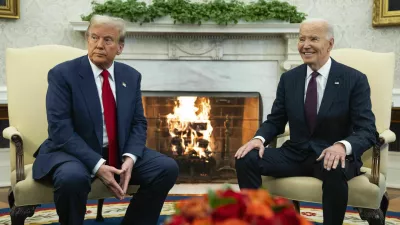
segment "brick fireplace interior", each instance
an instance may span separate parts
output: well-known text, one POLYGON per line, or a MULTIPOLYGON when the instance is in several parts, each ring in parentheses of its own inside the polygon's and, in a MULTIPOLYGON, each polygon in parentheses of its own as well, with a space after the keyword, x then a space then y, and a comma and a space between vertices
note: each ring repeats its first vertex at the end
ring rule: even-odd
POLYGON ((237 149, 253 137, 261 122, 262 112, 262 102, 259 93, 249 92, 237 92, 233 93, 223 92, 168 92, 146 91, 142 97, 145 114, 148 122, 147 141, 147 146, 175 159, 180 167, 180 172, 177 183, 237 183, 233 156, 237 149))

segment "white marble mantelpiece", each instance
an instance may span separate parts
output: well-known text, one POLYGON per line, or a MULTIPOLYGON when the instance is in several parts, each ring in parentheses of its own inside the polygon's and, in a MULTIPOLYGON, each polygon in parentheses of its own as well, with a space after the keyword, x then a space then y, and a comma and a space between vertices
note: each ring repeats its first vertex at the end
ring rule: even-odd
MULTIPOLYGON (((173 33, 198 34, 202 34, 206 33, 211 34, 282 34, 297 34, 299 30, 299 24, 294 24, 282 22, 278 22, 256 23, 242 22, 237 24, 219 25, 211 23, 205 23, 201 25, 183 24, 173 24, 169 21, 161 21, 163 22, 145 23, 141 25, 137 23, 129 23, 127 27, 127 32, 129 33, 144 34, 142 33, 150 34, 169 34, 173 33)), ((86 31, 89 23, 86 21, 74 21, 70 23, 75 31, 86 31)))
MULTIPOLYGON (((208 91, 225 92, 260 92, 263 104, 263 119, 265 119, 271 108, 275 96, 277 83, 282 72, 302 63, 301 59, 297 51, 297 43, 299 28, 299 24, 292 24, 279 22, 259 23, 241 23, 234 25, 221 26, 214 24, 191 25, 175 24, 164 20, 160 22, 140 24, 128 23, 123 53, 116 58, 118 60, 132 66, 142 73, 142 91, 185 91, 204 92, 208 91)), ((71 22, 72 29, 83 35, 87 28, 89 22, 71 22)))
MULTIPOLYGON (((278 61, 282 70, 287 70, 296 65, 301 64, 301 59, 297 52, 297 43, 299 28, 299 24, 292 24, 284 22, 278 22, 254 23, 241 22, 224 26, 208 23, 200 25, 182 24, 174 24, 168 19, 153 23, 145 23, 141 25, 136 23, 127 23, 127 42, 123 54, 119 57, 120 59, 185 60, 267 60, 278 61)), ((88 24, 86 21, 74 21, 70 23, 73 30, 83 33, 86 31, 88 24)))

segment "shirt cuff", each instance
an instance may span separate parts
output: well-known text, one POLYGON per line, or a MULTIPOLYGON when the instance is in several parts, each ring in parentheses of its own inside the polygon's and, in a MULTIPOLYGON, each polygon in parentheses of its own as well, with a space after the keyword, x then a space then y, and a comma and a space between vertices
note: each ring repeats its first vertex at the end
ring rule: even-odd
POLYGON ((351 155, 352 153, 352 148, 351 144, 347 141, 345 140, 341 140, 343 141, 339 141, 334 144, 338 143, 342 143, 345 147, 346 153, 346 155, 351 155))
POLYGON ((101 165, 103 165, 106 161, 105 159, 101 158, 95 166, 92 171, 92 175, 90 176, 94 177, 101 165))
POLYGON ((131 158, 135 164, 137 160, 137 156, 134 155, 129 153, 125 153, 124 155, 123 153, 123 156, 127 156, 131 158))
POLYGON ((265 142, 265 139, 261 136, 256 136, 252 139, 260 139, 264 145, 265 142))

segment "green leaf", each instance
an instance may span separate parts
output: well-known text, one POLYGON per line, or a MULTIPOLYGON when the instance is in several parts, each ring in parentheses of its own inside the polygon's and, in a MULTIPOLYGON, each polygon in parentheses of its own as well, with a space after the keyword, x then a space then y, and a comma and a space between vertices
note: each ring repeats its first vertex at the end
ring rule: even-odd
POLYGON ((299 23, 305 20, 307 14, 297 11, 297 6, 293 6, 286 2, 275 0, 270 1, 260 0, 246 4, 237 0, 226 1, 224 0, 213 0, 201 2, 191 2, 188 0, 153 0, 152 4, 147 6, 145 2, 138 2, 138 0, 108 0, 102 4, 92 1, 92 12, 87 15, 81 15, 81 19, 88 22, 94 14, 117 16, 127 20, 141 23, 146 22, 152 22, 156 19, 168 15, 174 20, 174 24, 179 23, 189 23, 201 25, 203 21, 213 21, 220 24, 238 23, 239 20, 252 21, 264 21, 270 19, 277 19, 294 23, 299 23))

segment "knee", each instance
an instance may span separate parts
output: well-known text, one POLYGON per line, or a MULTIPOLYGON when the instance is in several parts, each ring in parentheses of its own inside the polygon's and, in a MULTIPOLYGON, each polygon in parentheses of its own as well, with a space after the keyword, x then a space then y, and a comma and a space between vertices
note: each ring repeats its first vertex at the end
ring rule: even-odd
POLYGON ((257 164, 259 157, 259 153, 257 149, 254 149, 250 151, 242 158, 238 159, 235 160, 235 164, 236 170, 247 170, 249 167, 257 165, 257 164))
POLYGON ((179 174, 179 169, 178 165, 175 160, 169 157, 165 158, 167 159, 163 159, 163 162, 160 164, 162 173, 161 171, 161 173, 163 178, 163 185, 165 185, 167 187, 172 188, 172 187, 175 183, 179 174))
POLYGON ((341 181, 346 182, 347 182, 345 174, 342 168, 338 166, 336 169, 334 169, 328 170, 324 169, 324 182, 327 183, 332 183, 330 182, 337 183, 341 181))
POLYGON ((83 171, 81 173, 77 172, 70 172, 66 171, 62 173, 59 173, 55 179, 54 180, 54 185, 55 191, 59 191, 65 194, 87 193, 89 193, 91 188, 91 179, 89 175, 83 171))

